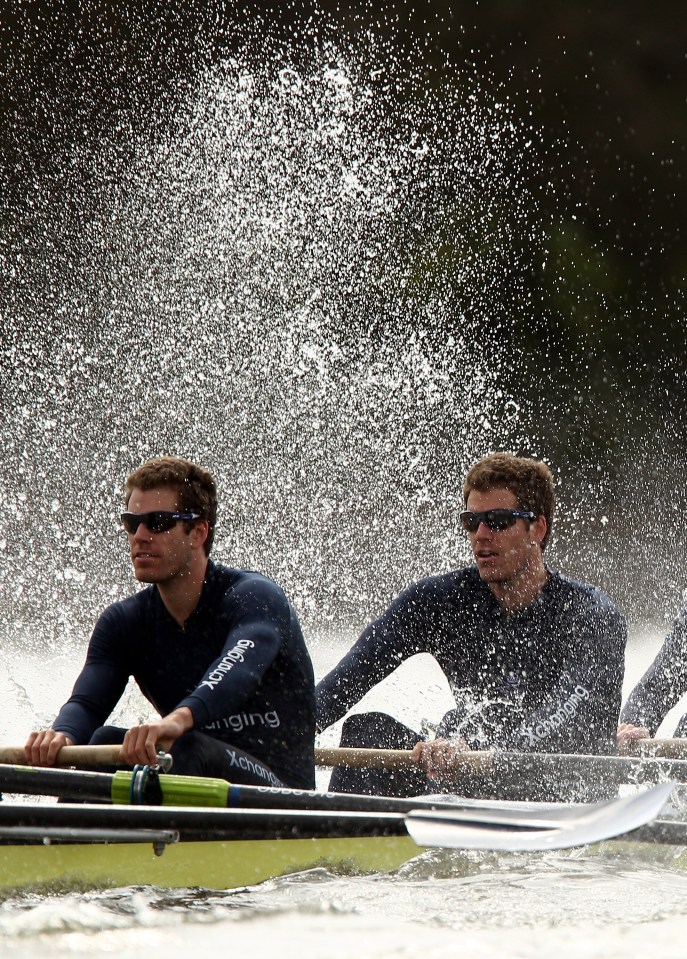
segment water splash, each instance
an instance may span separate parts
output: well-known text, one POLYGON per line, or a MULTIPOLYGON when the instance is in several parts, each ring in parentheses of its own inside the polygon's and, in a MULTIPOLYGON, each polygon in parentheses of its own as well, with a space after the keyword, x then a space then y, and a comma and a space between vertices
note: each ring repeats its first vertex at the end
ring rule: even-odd
POLYGON ((127 123, 116 110, 91 137, 67 143, 12 211, 2 264, 11 281, 2 293, 4 454, 0 471, 6 498, 0 555, 4 629, 10 637, 22 626, 50 645, 87 631, 103 604, 129 591, 132 582, 115 523, 125 475, 145 458, 162 452, 186 455, 214 470, 220 482, 221 508, 215 555, 219 560, 262 570, 281 581, 309 628, 364 620, 413 577, 463 560, 454 521, 464 469, 474 457, 503 444, 494 423, 507 433, 517 427, 518 406, 503 388, 494 349, 506 285, 517 286, 523 248, 537 240, 530 199, 518 178, 521 133, 508 105, 470 78, 449 74, 439 89, 377 41, 355 48, 309 36, 306 45, 292 38, 258 57, 247 49, 205 68, 144 123, 127 123))

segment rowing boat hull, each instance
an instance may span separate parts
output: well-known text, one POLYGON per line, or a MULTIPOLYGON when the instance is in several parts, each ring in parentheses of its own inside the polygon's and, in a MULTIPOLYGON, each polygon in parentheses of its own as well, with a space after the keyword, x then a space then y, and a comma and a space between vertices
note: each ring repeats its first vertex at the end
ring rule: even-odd
POLYGON ((0 889, 5 891, 98 888, 143 884, 168 888, 199 887, 229 889, 258 883, 271 878, 320 866, 354 873, 389 872, 421 851, 408 835, 401 816, 391 814, 371 816, 352 812, 336 814, 313 811, 132 807, 82 804, 9 804, 0 802, 0 889))
POLYGON ((418 848, 408 836, 370 836, 353 838, 276 839, 181 842, 166 846, 162 855, 156 855, 151 843, 89 843, 0 846, 0 888, 6 892, 104 888, 134 885, 152 885, 165 888, 203 887, 217 889, 230 889, 259 883, 268 879, 320 866, 353 873, 387 872, 420 853, 418 848))

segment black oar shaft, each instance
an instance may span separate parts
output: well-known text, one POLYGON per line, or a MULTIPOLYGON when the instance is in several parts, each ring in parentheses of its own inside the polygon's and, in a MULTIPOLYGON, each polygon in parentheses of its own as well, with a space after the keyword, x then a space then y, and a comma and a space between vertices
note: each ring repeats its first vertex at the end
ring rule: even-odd
MULTIPOLYGON (((227 795, 226 806, 238 808, 335 811, 381 813, 406 813, 413 809, 422 808, 434 809, 442 805, 425 799, 404 799, 279 788, 272 788, 226 783, 227 795)), ((89 801, 111 801, 114 774, 49 768, 0 766, 0 791, 33 795, 45 795, 89 801)), ((162 792, 163 802, 169 805, 181 804, 175 799, 178 784, 184 777, 162 774, 156 782, 162 792)), ((144 804, 160 805, 160 797, 143 793, 144 804)), ((122 781, 134 774, 121 772, 116 774, 122 781)), ((197 791, 201 801, 194 804, 202 805, 202 787, 197 791)), ((218 781, 207 780, 208 788, 218 781)), ((210 802, 208 789, 208 805, 215 805, 210 802)))
POLYGON ((59 797, 71 797, 84 801, 95 801, 110 800, 113 775, 105 773, 78 771, 50 768, 28 767, 20 767, 1 765, 0 770, 0 791, 30 795, 43 795, 59 797))
POLYGON ((442 803, 432 801, 422 797, 409 799, 314 791, 295 790, 284 788, 275 788, 267 789, 263 787, 238 785, 232 784, 229 789, 228 805, 249 808, 265 808, 302 809, 326 811, 335 811, 392 812, 405 813, 418 808, 436 809, 441 807, 442 803))

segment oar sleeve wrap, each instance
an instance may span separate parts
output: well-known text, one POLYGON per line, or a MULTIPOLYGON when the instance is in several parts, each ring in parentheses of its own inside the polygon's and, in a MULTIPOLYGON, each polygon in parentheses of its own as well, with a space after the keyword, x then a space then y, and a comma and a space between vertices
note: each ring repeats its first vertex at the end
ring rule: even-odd
MULTIPOLYGON (((164 774, 158 779, 162 794, 162 805, 169 806, 216 807, 227 807, 229 784, 226 780, 187 776, 179 776, 164 774)), ((128 805, 132 802, 132 773, 127 771, 118 771, 113 775, 112 790, 112 803, 128 805)))

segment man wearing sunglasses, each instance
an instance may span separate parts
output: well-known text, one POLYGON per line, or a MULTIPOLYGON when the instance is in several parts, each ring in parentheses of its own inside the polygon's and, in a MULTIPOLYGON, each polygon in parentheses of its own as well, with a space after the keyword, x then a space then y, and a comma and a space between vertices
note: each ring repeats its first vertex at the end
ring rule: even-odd
MULTIPOLYGON (((464 510, 458 518, 470 541, 474 565, 424 579, 408 587, 377 620, 367 627, 355 645, 317 687, 318 728, 322 730, 338 720, 374 686, 415 653, 430 653, 444 670, 457 704, 440 722, 433 740, 427 740, 383 712, 359 713, 345 720, 340 745, 411 749, 416 766, 405 770, 335 769, 329 786, 333 790, 407 796, 446 787, 464 794, 494 794, 494 783, 451 778, 462 751, 494 748, 513 751, 612 753, 621 701, 626 625, 612 602, 596 588, 566 578, 545 565, 543 554, 550 536, 554 507, 554 479, 544 462, 496 452, 473 465, 464 481, 464 510)), ((556 782, 538 790, 524 782, 522 798, 549 798, 546 791, 557 792, 556 782)))
POLYGON ((131 597, 108 607, 96 623, 84 666, 71 695, 50 729, 31 733, 25 747, 27 762, 39 766, 53 765, 58 751, 64 744, 122 743, 122 765, 155 764, 157 747, 172 751, 175 773, 221 777, 238 783, 306 788, 314 787, 314 682, 312 666, 295 612, 277 584, 259 574, 218 565, 209 558, 216 524, 217 502, 215 480, 206 470, 178 457, 162 457, 149 461, 129 476, 126 485, 126 510, 121 516, 137 581, 149 585, 131 597), (131 675, 161 718, 125 729, 104 724, 122 695, 131 675))

